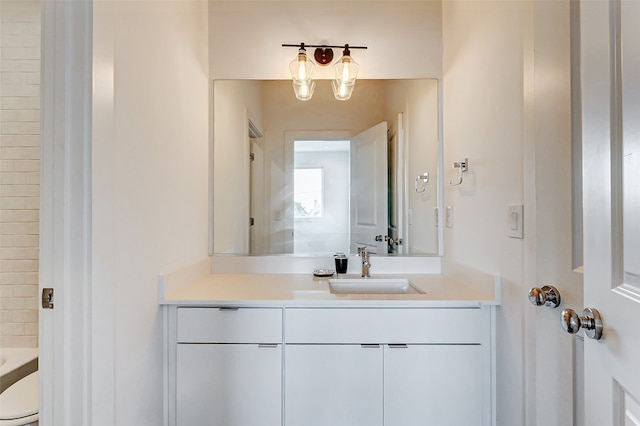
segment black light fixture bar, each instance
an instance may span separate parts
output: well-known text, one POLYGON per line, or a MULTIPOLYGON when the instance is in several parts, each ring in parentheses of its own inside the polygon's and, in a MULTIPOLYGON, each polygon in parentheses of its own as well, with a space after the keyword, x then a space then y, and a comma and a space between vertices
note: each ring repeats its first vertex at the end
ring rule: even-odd
POLYGON ((340 45, 312 45, 303 43, 300 43, 296 44, 282 44, 282 47, 288 47, 305 48, 309 47, 310 48, 333 48, 354 49, 367 49, 367 46, 352 46, 348 44, 340 45))

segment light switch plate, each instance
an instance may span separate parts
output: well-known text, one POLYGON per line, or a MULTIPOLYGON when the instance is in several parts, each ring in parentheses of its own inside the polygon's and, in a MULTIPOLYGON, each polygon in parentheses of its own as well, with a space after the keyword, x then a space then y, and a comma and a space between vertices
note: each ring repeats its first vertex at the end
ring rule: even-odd
POLYGON ((446 227, 451 228, 453 228, 453 206, 446 206, 446 210, 445 217, 446 227))
POLYGON ((507 228, 507 235, 512 238, 516 238, 523 239, 523 205, 508 205, 507 228))

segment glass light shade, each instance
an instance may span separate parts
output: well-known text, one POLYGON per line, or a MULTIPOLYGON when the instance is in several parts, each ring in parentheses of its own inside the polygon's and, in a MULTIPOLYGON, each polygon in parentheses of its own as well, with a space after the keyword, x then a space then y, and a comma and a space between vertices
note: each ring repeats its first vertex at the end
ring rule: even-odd
POLYGON ((344 55, 341 59, 335 66, 335 76, 337 81, 341 84, 354 84, 359 70, 359 65, 354 61, 352 59, 350 55, 344 55))
POLYGON ((348 100, 351 96, 355 87, 355 81, 349 84, 342 83, 337 80, 332 80, 331 82, 334 95, 337 100, 348 100))
POLYGON ((315 65, 312 61, 308 60, 306 53, 302 49, 295 60, 291 62, 289 66, 292 78, 294 82, 306 82, 310 83, 315 65))
POLYGON ((303 81, 302 82, 294 80, 292 84, 294 89, 295 95, 297 99, 302 101, 306 101, 311 99, 313 95, 316 83, 313 80, 303 81))

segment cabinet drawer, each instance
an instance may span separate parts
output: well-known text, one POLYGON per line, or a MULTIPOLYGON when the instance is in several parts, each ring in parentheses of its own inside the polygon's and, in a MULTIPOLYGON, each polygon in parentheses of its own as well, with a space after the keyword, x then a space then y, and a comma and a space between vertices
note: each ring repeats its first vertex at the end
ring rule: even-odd
POLYGON ((277 308, 240 308, 236 309, 220 308, 178 308, 177 319, 177 335, 178 343, 282 343, 282 310, 277 308))
POLYGON ((483 318, 481 308, 411 309, 364 309, 286 309, 285 334, 286 343, 404 343, 447 344, 482 344, 483 318))

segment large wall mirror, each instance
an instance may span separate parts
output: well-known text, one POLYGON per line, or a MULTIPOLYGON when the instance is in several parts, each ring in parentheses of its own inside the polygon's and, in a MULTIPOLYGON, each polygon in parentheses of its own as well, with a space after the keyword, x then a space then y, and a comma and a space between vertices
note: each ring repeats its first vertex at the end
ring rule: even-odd
POLYGON ((296 100, 289 80, 215 80, 213 85, 213 253, 326 255, 338 252, 355 253, 357 246, 366 244, 380 255, 439 255, 438 211, 442 180, 440 176, 441 153, 438 110, 438 81, 434 79, 407 79, 403 80, 359 80, 350 101, 339 101, 334 98, 329 81, 318 81, 313 99, 303 102, 296 100))

